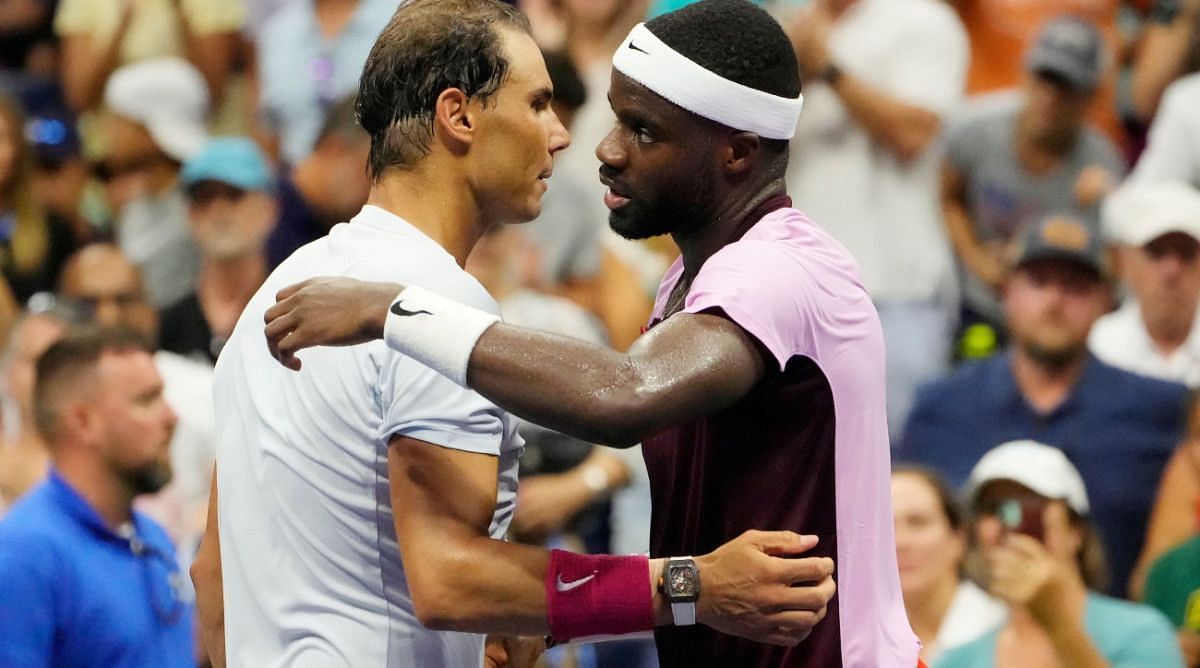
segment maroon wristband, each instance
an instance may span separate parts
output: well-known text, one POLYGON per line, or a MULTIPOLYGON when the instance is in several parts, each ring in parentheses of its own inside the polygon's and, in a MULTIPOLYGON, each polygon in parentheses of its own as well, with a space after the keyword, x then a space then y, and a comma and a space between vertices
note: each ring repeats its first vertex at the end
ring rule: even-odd
POLYGON ((544 582, 546 595, 548 620, 553 637, 559 641, 598 635, 620 635, 654 629, 653 594, 650 586, 648 557, 642 556, 583 555, 560 550, 552 550, 544 582))

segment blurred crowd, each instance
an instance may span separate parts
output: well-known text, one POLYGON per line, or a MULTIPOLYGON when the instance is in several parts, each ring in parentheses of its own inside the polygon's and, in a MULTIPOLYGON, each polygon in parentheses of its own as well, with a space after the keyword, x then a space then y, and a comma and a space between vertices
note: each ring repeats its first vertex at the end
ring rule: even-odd
MULTIPOLYGON (((877 305, 887 345, 888 417, 893 442, 895 531, 906 607, 930 665, 1200 666, 1200 408, 1193 400, 1200 371, 1200 0, 765 0, 792 40, 803 77, 804 110, 792 146, 787 188, 794 203, 850 250, 877 305)), ((31 632, 20 640, 0 637, 0 662, 41 656, 136 656, 138 643, 171 643, 179 665, 207 661, 192 632, 187 568, 204 527, 213 459, 212 369, 243 308, 276 263, 355 214, 366 200, 368 138, 355 121, 354 100, 361 66, 398 0, 0 0, 0 511, 0 593, 24 592, 20 607, 0 601, 0 622, 58 614, 57 629, 79 623, 86 603, 128 611, 126 628, 75 648, 31 632), (85 596, 103 553, 113 573, 134 569, 128 585, 85 596), (38 544, 70 543, 80 563, 49 564, 38 544), (103 391, 76 398, 55 378, 84 378, 103 391), (4 584, 29 563, 46 579, 4 584), (112 492, 134 479, 135 499, 112 492)), ((466 267, 495 296, 507 321, 625 349, 647 321, 661 275, 677 253, 668 237, 631 242, 609 231, 594 149, 615 122, 606 99, 613 51, 635 23, 689 3, 684 0, 522 0, 555 85, 554 109, 572 133, 572 145, 560 154, 537 221, 488 233, 466 267)), ((519 540, 622 554, 647 550, 650 494, 638 450, 617 452, 524 424, 527 442, 514 535, 519 540)), ((645 640, 555 649, 544 660, 556 666, 654 666, 645 640)))

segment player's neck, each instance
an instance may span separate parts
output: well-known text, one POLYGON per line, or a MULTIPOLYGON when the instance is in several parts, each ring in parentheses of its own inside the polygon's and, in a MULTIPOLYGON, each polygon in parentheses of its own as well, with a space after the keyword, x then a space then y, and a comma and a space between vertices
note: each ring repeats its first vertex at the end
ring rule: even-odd
POLYGON ((435 167, 428 170, 426 159, 421 166, 409 171, 391 170, 371 187, 367 203, 384 209, 402 218, 432 239, 452 255, 461 267, 477 241, 487 229, 477 203, 455 182, 442 176, 437 178, 439 170, 435 167))
POLYGON ((786 190, 782 178, 770 182, 764 186, 743 192, 735 192, 726 197, 708 221, 688 229, 672 233, 673 238, 680 250, 683 261, 685 276, 692 277, 710 256, 736 239, 758 220, 746 220, 769 200, 785 194, 786 190))

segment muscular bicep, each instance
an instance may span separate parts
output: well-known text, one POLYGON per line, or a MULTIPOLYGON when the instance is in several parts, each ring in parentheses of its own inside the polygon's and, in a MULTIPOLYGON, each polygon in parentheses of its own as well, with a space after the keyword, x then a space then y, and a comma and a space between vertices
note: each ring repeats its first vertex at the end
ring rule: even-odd
POLYGON ((725 408, 745 395, 763 375, 768 363, 774 364, 774 360, 764 346, 737 324, 716 309, 700 313, 681 313, 669 318, 642 337, 630 348, 629 357, 638 369, 645 391, 657 394, 657 408, 671 414, 674 421, 695 418, 725 408))
POLYGON ((422 553, 430 548, 438 550, 437 544, 486 536, 496 507, 498 460, 496 456, 447 448, 409 437, 395 436, 391 440, 388 452, 390 491, 397 535, 406 566, 421 564, 420 558, 410 561, 407 550, 422 553))
POLYGON ((408 437, 396 436, 391 439, 388 454, 391 499, 398 544, 416 617, 426 626, 433 629, 484 632, 545 633, 545 607, 542 579, 547 564, 544 551, 490 539, 488 533, 496 506, 498 457, 448 448, 408 437))

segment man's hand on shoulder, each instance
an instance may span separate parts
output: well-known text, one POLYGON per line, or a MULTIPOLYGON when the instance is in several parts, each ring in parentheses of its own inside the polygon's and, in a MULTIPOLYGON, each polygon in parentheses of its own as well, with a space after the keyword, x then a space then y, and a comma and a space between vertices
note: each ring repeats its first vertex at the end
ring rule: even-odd
POLYGON ((701 580, 700 596, 696 603, 697 621, 724 633, 770 644, 793 646, 806 639, 813 627, 823 619, 836 589, 833 579, 834 561, 826 557, 797 557, 817 546, 817 537, 784 531, 755 531, 751 530, 696 560, 701 580))
POLYGON ((276 303, 265 312, 265 333, 272 355, 285 366, 298 371, 302 364, 295 354, 302 349, 320 345, 347 346, 382 338, 389 306, 405 287, 398 284, 366 282, 344 277, 312 278, 283 289, 276 294, 276 303))

